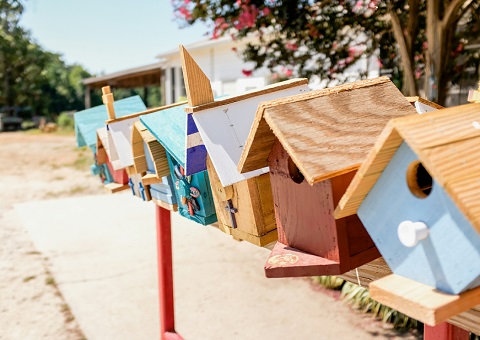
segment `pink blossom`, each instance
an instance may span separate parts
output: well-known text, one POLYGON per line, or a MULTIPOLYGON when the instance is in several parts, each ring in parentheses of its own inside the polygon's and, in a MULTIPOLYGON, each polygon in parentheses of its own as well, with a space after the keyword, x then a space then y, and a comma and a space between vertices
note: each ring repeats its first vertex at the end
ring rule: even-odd
POLYGON ((192 16, 190 12, 189 10, 188 12, 188 9, 184 7, 180 7, 179 10, 179 11, 183 16, 187 20, 192 18, 192 16))
POLYGON ((237 20, 238 20, 234 27, 239 30, 240 30, 246 27, 249 28, 254 27, 259 11, 254 5, 248 6, 243 4, 241 8, 242 10, 237 20))
POLYGON ((250 77, 252 75, 253 71, 254 70, 248 70, 242 69, 242 73, 247 77, 250 77))
POLYGON ((264 7, 266 8, 263 8, 262 13, 264 16, 268 16, 271 12, 271 11, 268 7, 264 7))
POLYGON ((293 73, 293 71, 289 69, 287 69, 285 70, 285 74, 287 77, 291 77, 293 73))
POLYGON ((295 43, 291 42, 288 42, 285 44, 285 48, 292 51, 296 51, 298 49, 298 45, 295 43))

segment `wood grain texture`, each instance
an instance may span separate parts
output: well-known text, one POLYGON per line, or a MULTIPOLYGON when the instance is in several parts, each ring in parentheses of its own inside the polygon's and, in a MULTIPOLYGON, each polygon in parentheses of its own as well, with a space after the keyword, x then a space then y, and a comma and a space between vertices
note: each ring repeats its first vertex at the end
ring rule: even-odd
POLYGON ((433 326, 424 325, 424 340, 470 340, 470 335, 468 331, 446 322, 444 322, 437 325, 432 327, 433 326))
POLYGON ((135 122, 132 132, 132 150, 134 165, 134 173, 137 174, 145 173, 147 170, 147 164, 145 155, 144 146, 143 147, 144 142, 142 137, 141 130, 145 128, 141 122, 135 122))
POLYGON ((394 119, 384 130, 351 184, 336 210, 335 216, 339 218, 356 212, 361 203, 376 182, 380 174, 390 161, 403 139, 410 146, 429 173, 447 192, 452 198, 460 210, 480 233, 480 203, 477 198, 480 191, 480 158, 476 156, 480 151, 480 130, 478 126, 480 119, 480 106, 475 104, 469 104, 414 116, 394 119))
MULTIPOLYGON (((273 146, 269 159, 271 181, 278 232, 279 242, 294 249, 335 262, 338 274, 351 270, 353 262, 357 266, 367 263, 378 257, 379 253, 375 248, 373 242, 360 221, 356 215, 345 219, 335 220, 333 216, 334 203, 340 199, 354 174, 354 172, 315 184, 311 186, 303 179, 300 183, 294 181, 288 168, 289 156, 278 140, 273 146)), ((314 275, 324 275, 321 267, 317 262, 316 267, 319 271, 314 275)))
POLYGON ((152 113, 168 109, 174 107, 185 105, 187 104, 187 101, 182 101, 175 103, 153 108, 130 114, 125 116, 115 118, 115 119, 110 120, 110 119, 105 122, 107 124, 138 117, 152 113))
POLYGON ((245 143, 250 132, 257 108, 260 102, 289 96, 309 91, 307 84, 299 86, 289 87, 252 97, 230 104, 204 110, 193 114, 193 118, 200 133, 203 141, 223 185, 227 186, 240 181, 260 175, 268 172, 268 168, 264 167, 248 173, 240 174, 237 168, 245 143))
POLYGON ((475 306, 480 303, 480 287, 458 295, 454 295, 446 294, 426 285, 393 274, 376 281, 370 284, 370 293, 372 298, 415 319, 419 320, 431 326, 434 326, 444 321, 475 306))
MULTIPOLYGON (((155 171, 156 176, 160 179, 170 174, 170 170, 165 148, 160 144, 152 133, 138 120, 135 124, 134 132, 132 132, 132 140, 135 134, 140 133, 143 143, 137 142, 132 145, 134 157, 134 165, 136 160, 139 167, 139 169, 143 169, 142 166, 144 165, 142 156, 141 155, 141 148, 144 148, 143 154, 145 158, 146 167, 148 168, 148 162, 147 155, 153 162, 154 169, 147 169, 155 171), (148 151, 148 155, 146 154, 145 147, 148 151)), ((138 140, 138 136, 136 136, 136 141, 138 140)))
POLYGON ((184 109, 188 113, 196 113, 201 111, 218 107, 231 104, 271 93, 285 90, 290 88, 308 85, 308 79, 304 78, 299 78, 280 82, 266 86, 260 89, 256 89, 246 92, 242 94, 223 98, 216 101, 207 102, 206 104, 195 106, 189 105, 191 106, 184 109))
POLYGON ((105 164, 107 161, 108 156, 107 152, 107 148, 105 148, 105 145, 109 145, 107 143, 107 139, 108 137, 106 128, 99 128, 101 129, 97 129, 97 133, 96 154, 96 163, 99 165, 105 164))
POLYGON ((410 97, 406 97, 407 100, 413 105, 416 103, 414 102, 419 102, 426 105, 438 110, 446 108, 434 102, 428 100, 424 98, 417 96, 412 96, 410 97))
POLYGON ((212 102, 214 101, 214 97, 210 82, 208 78, 188 52, 183 45, 179 45, 180 55, 182 62, 182 68, 188 101, 190 107, 212 102))
POLYGON ((217 214, 219 225, 219 229, 239 239, 244 240, 259 246, 263 246, 276 240, 276 225, 274 217, 273 198, 268 174, 236 183, 229 187, 225 187, 221 184, 220 180, 211 160, 207 157, 207 168, 212 189, 212 194, 217 214), (232 225, 231 216, 226 208, 229 198, 232 202, 233 206, 237 211, 234 215, 236 220, 237 228, 233 230, 232 225))
POLYGON ((415 110, 393 84, 385 77, 373 79, 307 93, 261 104, 257 110, 254 127, 250 132, 242 155, 238 163, 238 168, 241 172, 265 166, 267 157, 271 149, 272 132, 287 151, 310 185, 357 169, 365 159, 379 134, 391 118, 415 114, 415 110), (265 121, 271 130, 266 129, 265 121))
POLYGON ((170 211, 177 212, 178 210, 178 205, 176 204, 170 204, 156 198, 152 197, 152 200, 154 203, 156 205, 170 211))
POLYGON ((130 188, 128 184, 124 184, 113 182, 105 185, 104 186, 104 187, 107 191, 108 192, 112 194, 118 192, 129 189, 130 188))
MULTIPOLYGON (((383 258, 379 258, 361 266, 355 270, 352 270, 341 275, 338 275, 339 277, 355 284, 359 284, 363 287, 368 287, 370 283, 392 274, 392 272, 383 258)), ((476 334, 480 334, 480 305, 477 306, 467 311, 452 317, 448 321, 448 322, 460 327, 468 330, 476 334)))

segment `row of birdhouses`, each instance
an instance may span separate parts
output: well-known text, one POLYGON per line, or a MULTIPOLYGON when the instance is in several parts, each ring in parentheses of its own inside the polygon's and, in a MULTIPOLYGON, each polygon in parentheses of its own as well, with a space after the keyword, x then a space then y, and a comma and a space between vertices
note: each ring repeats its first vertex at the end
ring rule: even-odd
MULTIPOLYGON (((475 151, 480 151, 480 105, 476 104, 447 109, 417 97, 406 99, 386 76, 311 92, 306 79, 295 79, 231 97, 215 100, 209 80, 184 48, 180 47, 188 102, 147 110, 143 107, 123 114, 121 101, 114 101, 109 89, 105 89, 102 113, 107 127, 96 126, 98 139, 95 151, 96 157, 109 162, 112 171, 125 170, 129 177, 128 182, 133 194, 174 211, 196 222, 207 225, 218 221, 218 228, 234 238, 262 246, 276 242, 265 265, 266 277, 286 277, 341 274, 383 256, 394 273, 451 294, 457 294, 480 285, 480 162, 475 151)), ((78 115, 85 118, 87 110, 78 115)))
MULTIPOLYGON (((251 193, 237 191, 240 202, 244 196, 259 215, 273 208, 278 239, 265 266, 267 277, 284 277, 340 274, 374 260, 382 254, 394 273, 450 294, 458 294, 480 285, 480 164, 476 150, 480 151, 480 105, 474 104, 438 111, 441 106, 417 97, 405 99, 389 79, 384 77, 312 92, 301 86, 303 80, 295 80, 238 96, 214 101, 208 79, 182 47, 181 49, 189 106, 186 111, 192 115, 206 147, 211 166, 208 170, 214 183, 219 220, 229 227, 230 233, 246 239, 241 233, 243 213, 249 215, 248 210, 229 200, 242 181, 262 178, 269 168, 269 183, 260 190, 271 189, 273 202, 261 193, 261 201, 251 193), (231 218, 223 222, 218 207, 225 207, 231 218)), ((429 310, 434 314, 443 311, 442 320, 468 308, 463 294, 459 301, 440 302, 429 310)), ((468 307, 480 303, 480 290, 468 294, 468 307)), ((478 102, 477 91, 470 95, 470 100, 478 102)), ((390 288, 393 297, 386 300, 395 301, 399 296, 390 288)), ((426 301, 432 300, 430 294, 423 294, 426 301)), ((439 323, 439 319, 425 321, 431 324, 439 323)), ((255 225, 252 218, 246 225, 255 225)))

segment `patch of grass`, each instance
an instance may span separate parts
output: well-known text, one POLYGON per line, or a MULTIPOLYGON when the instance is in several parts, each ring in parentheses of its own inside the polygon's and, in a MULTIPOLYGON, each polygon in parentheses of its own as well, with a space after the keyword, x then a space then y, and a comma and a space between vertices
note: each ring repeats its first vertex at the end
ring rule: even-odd
POLYGON ((38 255, 42 254, 38 251, 30 251, 25 253, 28 255, 38 255))
POLYGON ((63 176, 56 176, 52 179, 55 181, 61 181, 65 179, 65 177, 63 176))
POLYGON ((24 283, 28 282, 36 278, 36 276, 34 275, 26 277, 23 279, 23 281, 24 283))
POLYGON ((87 187, 79 186, 75 186, 67 191, 67 194, 73 195, 83 193, 89 189, 87 187))

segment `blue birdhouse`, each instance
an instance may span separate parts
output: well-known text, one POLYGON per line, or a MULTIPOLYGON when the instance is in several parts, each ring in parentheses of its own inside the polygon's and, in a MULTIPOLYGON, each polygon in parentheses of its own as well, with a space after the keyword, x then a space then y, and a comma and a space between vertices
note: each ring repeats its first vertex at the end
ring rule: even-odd
MULTIPOLYGON (((188 145, 187 130, 188 117, 184 111, 185 105, 180 105, 139 117, 141 121, 134 124, 133 143, 137 142, 138 134, 151 135, 144 138, 151 152, 145 152, 147 167, 151 167, 163 175, 167 174, 170 182, 173 187, 179 213, 183 216, 198 223, 205 225, 211 224, 217 221, 208 173, 204 170, 191 174, 186 173, 187 153, 192 150, 188 145)), ((142 167, 142 157, 134 154, 135 166, 142 167)), ((151 194, 153 198, 154 193, 152 188, 151 194)))
POLYGON ((480 104, 471 104, 408 117, 394 119, 388 124, 336 208, 335 217, 342 218, 357 213, 373 240, 394 274, 434 287, 446 293, 455 294, 480 286, 480 122, 480 104))
MULTIPOLYGON (((124 186, 123 179, 126 179, 125 171, 121 169, 121 173, 116 173, 111 165, 108 153, 104 153, 105 149, 100 146, 100 152, 97 152, 97 146, 102 138, 106 134, 100 131, 101 136, 97 134, 99 129, 105 129, 105 122, 108 118, 107 108, 106 105, 100 105, 92 108, 77 112, 74 115, 76 139, 77 147, 82 147, 87 146, 93 151, 93 162, 91 169, 93 174, 99 176, 106 185, 112 186, 110 191, 115 191, 119 188, 128 188, 128 186, 124 186), (120 177, 123 183, 115 183, 120 177)), ((134 96, 114 102, 113 106, 118 117, 125 116, 135 112, 141 111, 146 109, 145 105, 139 96, 134 96)))

